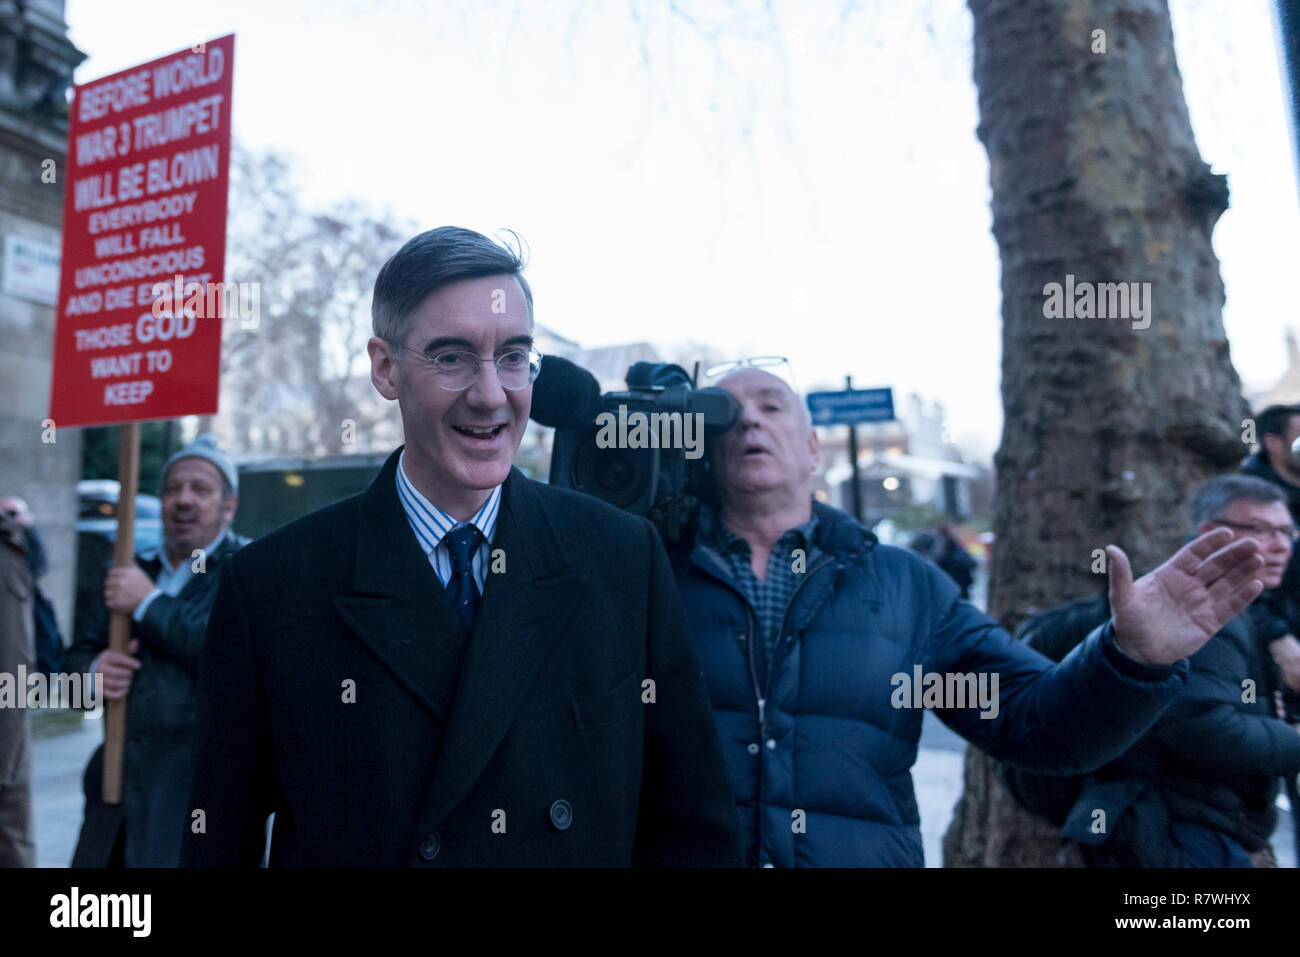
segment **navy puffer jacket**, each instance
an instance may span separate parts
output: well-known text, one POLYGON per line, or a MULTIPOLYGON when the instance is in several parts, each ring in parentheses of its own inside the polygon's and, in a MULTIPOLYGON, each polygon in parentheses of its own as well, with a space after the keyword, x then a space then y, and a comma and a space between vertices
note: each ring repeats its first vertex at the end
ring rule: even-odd
POLYGON ((669 551, 704 673, 735 797, 746 861, 751 866, 923 866, 918 812, 910 772, 916 758, 923 715, 899 676, 963 674, 984 675, 989 690, 996 675, 998 693, 992 705, 937 710, 938 717, 968 740, 1008 763, 1062 775, 1098 768, 1135 742, 1176 696, 1188 676, 1186 660, 1171 667, 1141 665, 1117 650, 1109 624, 1097 629, 1058 666, 1009 636, 996 622, 960 598, 955 584, 933 565, 903 549, 880 545, 868 530, 841 511, 814 502, 818 522, 803 578, 791 599, 766 688, 750 663, 755 641, 762 641, 754 614, 730 581, 726 565, 709 549, 687 539, 669 551))

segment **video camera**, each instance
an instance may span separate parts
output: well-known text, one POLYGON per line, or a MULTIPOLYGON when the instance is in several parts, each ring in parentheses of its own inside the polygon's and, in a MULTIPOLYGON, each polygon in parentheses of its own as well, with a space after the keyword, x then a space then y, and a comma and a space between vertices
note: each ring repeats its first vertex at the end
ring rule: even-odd
POLYGON ((629 367, 626 377, 627 390, 602 393, 593 374, 564 358, 546 355, 534 386, 531 419, 554 429, 549 481, 553 485, 585 492, 626 511, 649 518, 666 542, 677 541, 689 526, 700 502, 712 499, 713 487, 708 454, 703 454, 706 440, 730 429, 739 415, 739 406, 729 394, 718 388, 696 388, 695 379, 678 364, 639 362, 629 367), (688 449, 686 436, 695 435, 698 449, 688 449))

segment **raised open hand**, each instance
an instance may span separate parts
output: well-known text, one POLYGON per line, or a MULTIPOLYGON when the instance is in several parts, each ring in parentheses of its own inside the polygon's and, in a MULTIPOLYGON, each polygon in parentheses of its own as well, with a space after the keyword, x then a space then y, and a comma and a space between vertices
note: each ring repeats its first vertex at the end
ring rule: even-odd
POLYGON ((1254 576, 1264 561, 1254 539, 1243 538, 1231 543, 1232 531, 1219 527, 1194 539, 1153 571, 1134 582, 1129 562, 1123 550, 1113 545, 1106 548, 1110 561, 1109 592, 1117 645, 1128 657, 1149 664, 1170 664, 1195 652, 1260 594, 1264 584, 1254 576))

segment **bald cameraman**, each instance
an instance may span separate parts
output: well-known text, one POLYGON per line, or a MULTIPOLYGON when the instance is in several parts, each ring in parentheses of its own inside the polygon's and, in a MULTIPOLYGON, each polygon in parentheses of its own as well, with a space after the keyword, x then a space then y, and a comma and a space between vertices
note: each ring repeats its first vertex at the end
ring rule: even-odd
POLYGON ((1125 553, 1110 546, 1112 617, 1058 665, 1012 639, 997 623, 960 597, 957 586, 934 565, 902 549, 880 545, 873 534, 842 511, 813 501, 810 488, 821 450, 805 406, 785 382, 744 362, 718 384, 740 404, 739 419, 709 449, 719 493, 716 507, 704 507, 694 534, 671 548, 670 556, 704 674, 730 778, 746 862, 750 866, 923 866, 923 849, 910 770, 916 759, 923 715, 915 697, 896 693, 913 673, 984 680, 995 689, 988 707, 948 698, 935 708, 938 717, 968 740, 1000 759, 1058 775, 1096 768, 1123 752, 1147 730, 1187 683, 1190 656, 1261 593, 1259 544, 1220 528, 1201 536, 1135 583, 1125 553))

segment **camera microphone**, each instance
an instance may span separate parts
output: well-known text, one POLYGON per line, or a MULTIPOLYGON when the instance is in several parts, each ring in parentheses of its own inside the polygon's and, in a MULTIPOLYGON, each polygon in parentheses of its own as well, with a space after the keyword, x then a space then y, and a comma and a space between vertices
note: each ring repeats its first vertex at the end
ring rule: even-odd
POLYGON ((540 371, 533 387, 530 417, 540 425, 556 428, 591 425, 601 408, 601 390, 598 380, 589 371, 562 357, 548 355, 543 357, 540 371))

